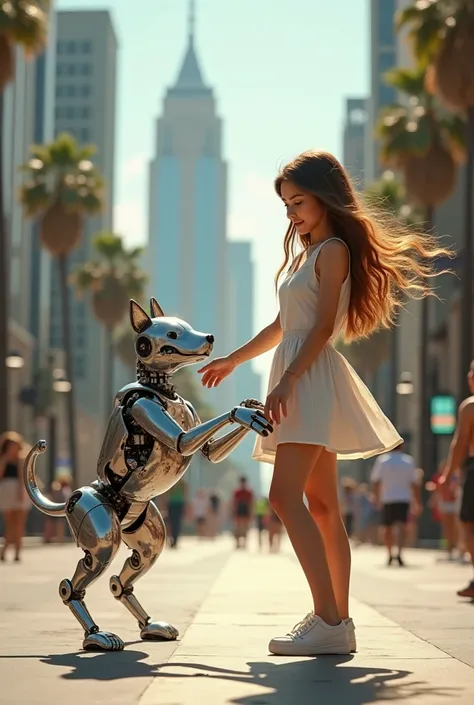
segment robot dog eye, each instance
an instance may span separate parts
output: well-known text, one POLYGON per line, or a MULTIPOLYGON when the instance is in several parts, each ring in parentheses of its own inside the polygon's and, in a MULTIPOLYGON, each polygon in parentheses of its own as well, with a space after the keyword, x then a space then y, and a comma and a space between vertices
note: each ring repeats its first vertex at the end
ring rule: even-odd
POLYGON ((135 346, 138 356, 145 358, 151 354, 152 350, 152 343, 148 338, 144 336, 140 336, 137 340, 135 346))
POLYGON ((175 339, 179 336, 178 335, 174 330, 170 330, 170 332, 165 335, 169 336, 167 337, 172 339, 170 340, 177 340, 175 339))

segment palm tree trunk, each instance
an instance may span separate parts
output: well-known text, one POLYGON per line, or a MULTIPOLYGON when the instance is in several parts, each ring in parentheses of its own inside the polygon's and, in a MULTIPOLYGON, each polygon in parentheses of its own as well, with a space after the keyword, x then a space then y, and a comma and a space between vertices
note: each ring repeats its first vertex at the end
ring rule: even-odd
MULTIPOLYGON (((421 301, 420 332, 419 381, 420 386, 419 395, 420 412, 419 415, 419 441, 420 465, 425 473, 425 477, 429 477, 431 473, 430 463, 431 453, 430 406, 430 382, 429 357, 428 353, 429 345, 429 297, 424 297, 421 301)), ((433 206, 426 207, 425 228, 427 232, 431 232, 434 224, 434 211, 433 206)))
POLYGON ((9 336, 8 332, 9 304, 10 300, 9 291, 9 269, 8 265, 9 255, 9 247, 8 236, 6 228, 4 208, 3 177, 3 93, 0 92, 0 391, 0 434, 8 430, 8 403, 9 399, 8 386, 8 376, 6 364, 6 359, 8 352, 8 344, 9 336))
POLYGON ((58 259, 61 297, 61 303, 63 342, 65 354, 65 363, 67 378, 71 385, 71 389, 67 394, 67 422, 68 426, 71 472, 74 487, 76 486, 77 476, 77 457, 75 427, 75 392, 73 368, 72 345, 70 323, 69 290, 67 280, 68 276, 67 259, 66 255, 60 255, 58 259))
POLYGON ((467 374, 473 355, 473 322, 472 318, 473 288, 473 252, 472 233, 473 229, 474 167, 474 107, 469 107, 468 112, 467 135, 467 154, 466 177, 464 239, 462 254, 463 258, 463 266, 461 286, 460 348, 459 391, 459 401, 463 398, 467 391, 467 374))

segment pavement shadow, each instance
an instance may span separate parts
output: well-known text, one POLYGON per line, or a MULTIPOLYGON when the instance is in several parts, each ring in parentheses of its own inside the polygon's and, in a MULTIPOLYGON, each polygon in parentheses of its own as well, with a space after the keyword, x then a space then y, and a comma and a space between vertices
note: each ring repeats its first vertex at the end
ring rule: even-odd
POLYGON ((248 661, 249 671, 238 671, 196 663, 186 663, 170 662, 159 666, 158 678, 195 678, 201 675, 207 678, 215 678, 261 686, 262 692, 255 695, 227 700, 236 705, 287 705, 291 702, 298 702, 298 705, 314 705, 316 697, 320 703, 335 702, 339 705, 361 705, 389 700, 398 702, 405 699, 414 702, 417 697, 432 696, 434 703, 438 697, 454 698, 462 694, 463 688, 434 687, 425 681, 412 680, 413 672, 406 670, 348 665, 354 657, 325 657, 309 658, 288 663, 248 661), (171 673, 171 668, 180 668, 180 673, 171 673), (189 675, 183 674, 183 669, 193 669, 189 675))
POLYGON ((147 653, 128 649, 118 652, 89 652, 85 651, 46 655, 42 654, 32 655, 20 654, 16 655, 0 656, 0 659, 34 659, 44 664, 72 669, 67 673, 61 674, 61 678, 68 680, 89 680, 108 681, 132 678, 147 677, 153 677, 158 675, 158 666, 143 661, 151 656, 147 653))

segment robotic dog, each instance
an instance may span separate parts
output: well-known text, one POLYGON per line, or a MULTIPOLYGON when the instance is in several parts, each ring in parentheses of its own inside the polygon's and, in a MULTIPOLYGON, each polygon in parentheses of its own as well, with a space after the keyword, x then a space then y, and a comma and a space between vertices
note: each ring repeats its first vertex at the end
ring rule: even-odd
POLYGON ((84 629, 83 649, 87 650, 110 651, 123 650, 124 642, 115 634, 101 630, 90 615, 84 600, 87 588, 102 575, 118 551, 122 540, 132 552, 119 574, 111 577, 110 588, 113 596, 123 604, 137 620, 142 640, 175 640, 179 632, 169 623, 152 620, 134 595, 134 583, 150 569, 162 552, 166 538, 165 522, 151 498, 164 493, 180 480, 190 465, 193 454, 200 450, 212 463, 225 459, 250 430, 266 437, 273 429, 263 414, 261 402, 248 400, 212 420, 202 423, 192 405, 177 394, 170 382, 172 374, 181 367, 202 361, 211 354, 214 336, 198 332, 179 318, 166 317, 155 299, 151 299, 151 318, 135 300, 130 302, 131 325, 136 333, 137 381, 126 386, 117 393, 98 460, 97 481, 73 491, 65 503, 52 503, 39 490, 35 476, 36 457, 46 450, 46 443, 40 440, 29 453, 24 466, 24 478, 27 491, 34 505, 45 514, 58 517, 65 516, 72 534, 85 555, 78 563, 73 578, 63 579, 59 586, 60 597, 84 629), (215 439, 216 432, 231 424, 238 426, 215 439))

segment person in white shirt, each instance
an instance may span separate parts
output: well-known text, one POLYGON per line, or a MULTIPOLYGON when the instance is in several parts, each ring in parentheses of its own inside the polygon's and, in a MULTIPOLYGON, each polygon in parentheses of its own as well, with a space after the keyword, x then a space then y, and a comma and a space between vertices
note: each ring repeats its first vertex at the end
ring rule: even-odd
POLYGON ((406 528, 410 506, 413 498, 413 509, 415 514, 419 514, 421 505, 419 484, 417 480, 417 468, 413 457, 403 452, 403 442, 391 452, 378 456, 373 468, 371 479, 377 506, 382 507, 382 524, 384 528, 385 545, 388 551, 388 565, 392 564, 394 557, 392 552, 393 542, 393 527, 398 526, 397 554, 396 558, 399 565, 404 565, 401 553, 405 542, 406 528))

